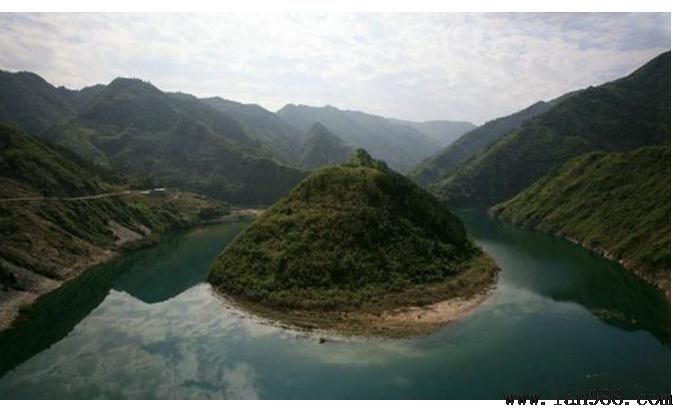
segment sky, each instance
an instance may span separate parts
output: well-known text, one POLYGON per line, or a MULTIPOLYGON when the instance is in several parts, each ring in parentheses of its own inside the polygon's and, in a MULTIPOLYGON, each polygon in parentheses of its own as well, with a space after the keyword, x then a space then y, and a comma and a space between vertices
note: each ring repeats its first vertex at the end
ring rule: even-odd
POLYGON ((671 18, 669 13, 545 13, 485 14, 481 13, 285 14, 262 13, 250 14, 1 14, 0 19, 0 70, 35 72, 51 83, 75 89, 99 83, 106 84, 118 76, 146 79, 164 91, 182 91, 201 97, 216 96, 248 103, 255 103, 274 111, 289 103, 319 106, 329 105, 408 120, 466 120, 478 124, 514 112, 540 100, 549 100, 569 91, 609 81, 624 76, 671 46, 671 18))

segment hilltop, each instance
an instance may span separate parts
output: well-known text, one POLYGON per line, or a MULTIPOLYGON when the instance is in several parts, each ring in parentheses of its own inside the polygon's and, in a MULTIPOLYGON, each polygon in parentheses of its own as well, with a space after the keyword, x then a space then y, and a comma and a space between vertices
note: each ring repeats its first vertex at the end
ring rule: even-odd
MULTIPOLYGON (((398 308, 427 305, 447 300, 479 298, 495 280, 496 265, 468 237, 461 222, 432 196, 401 175, 388 168, 385 162, 373 160, 364 150, 357 150, 349 163, 337 166, 324 167, 314 172, 286 196, 256 219, 213 263, 208 280, 216 289, 274 315, 280 312, 293 323, 307 324, 355 330, 347 325, 350 319, 363 324, 358 312, 381 314, 398 308), (335 321, 325 322, 323 314, 348 314, 335 321)), ((383 319, 377 319, 374 331, 401 330, 383 319)))

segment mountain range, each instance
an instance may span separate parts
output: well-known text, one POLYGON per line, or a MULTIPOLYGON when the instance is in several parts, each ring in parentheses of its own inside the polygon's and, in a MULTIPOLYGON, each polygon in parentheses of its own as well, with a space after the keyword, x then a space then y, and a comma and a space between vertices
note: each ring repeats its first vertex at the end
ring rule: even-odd
MULTIPOLYGON (((107 85, 96 85, 78 90, 55 87, 33 73, 0 71, 0 122, 12 125, 3 129, 4 151, 1 182, 5 190, 3 197, 34 195, 78 196, 118 189, 123 185, 177 188, 240 205, 270 205, 286 195, 309 174, 322 166, 343 163, 356 149, 365 148, 397 172, 404 172, 448 206, 489 208, 508 220, 569 237, 591 248, 601 248, 624 259, 624 264, 652 276, 663 277, 661 271, 670 271, 670 265, 661 264, 663 251, 629 253, 622 248, 631 233, 638 230, 640 242, 665 247, 671 235, 643 224, 613 231, 610 242, 596 238, 609 232, 611 210, 627 220, 650 220, 635 209, 639 206, 657 214, 670 213, 670 197, 660 188, 641 193, 636 187, 623 194, 657 198, 651 206, 635 201, 628 211, 608 200, 580 221, 570 215, 582 215, 581 203, 593 201, 592 193, 607 178, 619 179, 618 169, 633 160, 635 175, 626 182, 637 187, 649 186, 648 179, 657 173, 643 170, 654 162, 637 153, 640 148, 670 146, 671 54, 665 52, 624 78, 564 94, 549 101, 540 101, 516 113, 489 121, 478 127, 459 121, 410 122, 327 106, 287 105, 275 113, 254 104, 245 104, 220 98, 200 98, 184 93, 163 91, 140 79, 118 78, 107 85), (605 173, 583 164, 597 152, 606 157, 596 162, 606 168, 605 173), (21 154, 13 143, 24 139, 20 146, 47 146, 21 154), (572 210, 567 216, 551 218, 555 206, 572 210), (577 185, 568 178, 556 179, 558 172, 576 175, 577 185)), ((70 227, 73 211, 60 208, 56 224, 70 227)), ((51 223, 44 210, 30 213, 51 223)))
POLYGON ((410 126, 391 119, 356 111, 342 110, 331 106, 316 107, 288 104, 277 112, 282 119, 302 132, 307 133, 314 123, 319 122, 336 134, 347 144, 356 148, 364 148, 375 157, 384 160, 393 168, 401 172, 407 172, 420 163, 423 159, 439 150, 442 146, 440 142, 410 126))
MULTIPOLYGON (((571 93, 554 102, 551 107, 540 106, 532 116, 529 108, 521 124, 508 132, 498 132, 490 144, 473 154, 458 167, 451 168, 443 175, 430 185, 430 189, 447 203, 456 206, 488 207, 510 198, 530 185, 546 173, 558 167, 572 157, 595 150, 610 151, 624 151, 648 145, 670 144, 671 78, 670 51, 655 58, 628 76, 596 87, 591 87, 571 93)), ((482 127, 470 132, 474 134, 481 132, 482 127)))
MULTIPOLYGON (((202 99, 180 92, 164 92, 148 82, 129 78, 118 78, 106 85, 96 85, 77 90, 53 86, 36 74, 25 72, 12 73, 0 71, 0 121, 16 126, 37 137, 65 147, 85 159, 116 173, 145 179, 148 184, 173 186, 244 205, 272 204, 305 176, 306 144, 311 135, 311 127, 318 121, 346 145, 371 149, 394 168, 407 171, 442 146, 441 138, 453 138, 472 125, 464 122, 438 121, 430 123, 414 123, 390 119, 355 111, 287 105, 276 114, 254 104, 245 104, 216 97, 202 99), (428 134, 420 132, 425 126, 428 134)), ((308 144, 315 147, 317 141, 313 141, 308 144)))

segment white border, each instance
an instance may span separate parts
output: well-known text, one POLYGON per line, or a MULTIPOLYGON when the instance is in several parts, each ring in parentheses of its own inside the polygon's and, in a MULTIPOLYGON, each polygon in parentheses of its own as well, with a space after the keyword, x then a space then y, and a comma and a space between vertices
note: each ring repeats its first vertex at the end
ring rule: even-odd
POLYGON ((250 0, 239 1, 191 0, 187 1, 169 0, 162 1, 114 0, 62 0, 58 1, 40 0, 5 0, 0 5, 0 11, 19 12, 66 12, 75 11, 98 12, 154 12, 158 11, 179 12, 249 11, 262 12, 446 12, 518 12, 522 11, 551 12, 672 12, 673 5, 670 1, 658 0, 542 0, 535 1, 527 0, 474 0, 470 1, 412 0, 250 0))
MULTIPOLYGON (((458 12, 520 12, 524 11, 549 12, 672 12, 673 2, 658 0, 552 0, 472 0, 468 2, 459 2, 435 0, 390 1, 372 0, 252 0, 236 1, 192 0, 186 1, 168 0, 161 2, 143 2, 136 0, 94 1, 74 0, 51 1, 47 0, 4 0, 0 5, 0 12, 121 12, 211 12, 220 11, 233 12, 244 11, 267 12, 458 12)), ((387 409, 406 408, 409 404, 403 401, 290 401, 260 401, 256 402, 228 401, 199 401, 188 404, 193 406, 221 409, 225 404, 227 408, 254 408, 274 406, 296 409, 329 409, 360 408, 383 407, 387 409)), ((43 408, 47 403, 50 408, 89 409, 93 403, 86 401, 53 401, 47 402, 25 401, 1 401, 4 408, 43 408)), ((423 408, 444 409, 456 407, 476 408, 485 406, 494 407, 508 407, 503 400, 487 401, 423 401, 409 403, 423 408)), ((146 403, 131 401, 122 404, 127 408, 159 408, 166 409, 179 408, 184 404, 179 401, 158 401, 146 403)), ((104 401, 94 404, 103 409, 118 409, 119 401, 104 401)), ((554 406, 555 401, 547 401, 545 407, 554 406)), ((631 405, 638 406, 634 400, 631 405)))

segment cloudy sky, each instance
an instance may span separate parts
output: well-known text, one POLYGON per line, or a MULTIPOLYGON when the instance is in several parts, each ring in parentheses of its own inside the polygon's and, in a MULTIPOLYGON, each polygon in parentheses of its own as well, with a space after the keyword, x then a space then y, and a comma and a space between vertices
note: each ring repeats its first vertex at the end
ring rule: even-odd
POLYGON ((0 14, 0 68, 12 71, 23 70, 34 71, 53 84, 76 88, 97 83, 107 83, 119 76, 147 79, 162 89, 257 103, 274 111, 286 104, 331 105, 405 119, 419 120, 442 119, 467 120, 478 123, 516 111, 539 100, 546 100, 571 90, 621 77, 671 46, 669 14, 262 14, 0 14))

